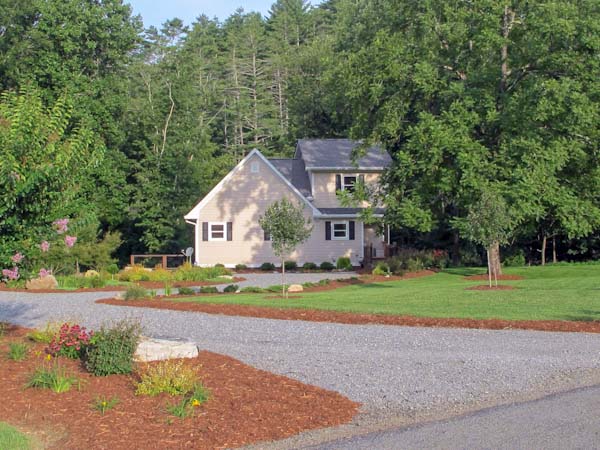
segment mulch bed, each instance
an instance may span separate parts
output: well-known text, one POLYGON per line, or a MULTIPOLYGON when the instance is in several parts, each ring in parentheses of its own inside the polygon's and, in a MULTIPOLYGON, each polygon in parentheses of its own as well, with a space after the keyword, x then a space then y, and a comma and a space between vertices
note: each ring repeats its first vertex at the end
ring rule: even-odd
MULTIPOLYGON (((62 289, 36 289, 34 290, 21 288, 15 289, 7 288, 4 283, 0 283, 0 291, 35 293, 67 293, 90 292, 105 292, 126 291, 129 286, 107 286, 99 288, 82 288, 70 290, 62 289)), ((245 278, 241 277, 234 277, 234 279, 215 282, 199 281, 178 281, 172 282, 171 287, 177 288, 180 287, 194 287, 215 285, 231 283, 232 284, 245 281, 245 278)), ((165 286, 165 282, 151 281, 142 281, 134 283, 148 289, 163 289, 165 286)))
POLYGON ((496 285, 498 286, 492 285, 493 286, 485 285, 477 285, 470 287, 466 288, 466 290, 490 291, 497 291, 512 290, 516 288, 514 286, 506 285, 496 285))
POLYGON ((0 343, 1 362, 0 367, 0 419, 35 435, 44 444, 44 448, 144 449, 187 448, 209 449, 237 447, 261 441, 282 439, 306 430, 339 425, 350 421, 357 412, 359 405, 336 393, 257 369, 229 357, 205 351, 197 358, 186 360, 187 364, 197 367, 203 384, 211 391, 211 398, 197 409, 193 417, 182 419, 169 415, 165 410, 167 404, 173 403, 178 399, 167 396, 151 397, 135 395, 134 376, 116 375, 105 377, 94 377, 83 370, 77 361, 59 358, 60 363, 83 382, 81 389, 59 394, 43 389, 23 389, 29 374, 42 364, 52 364, 44 361, 43 344, 32 344, 28 359, 18 362, 3 359, 10 341, 22 340, 26 330, 14 326, 0 343), (119 397, 119 403, 103 415, 91 406, 97 397, 119 397))
MULTIPOLYGON (((464 280, 475 281, 488 281, 489 279, 488 274, 483 274, 481 275, 477 275, 467 276, 463 278, 464 280)), ((497 279, 506 281, 511 280, 522 280, 525 278, 519 275, 509 275, 503 274, 505 275, 501 275, 497 276, 497 279)), ((494 280, 493 276, 491 280, 494 280)))

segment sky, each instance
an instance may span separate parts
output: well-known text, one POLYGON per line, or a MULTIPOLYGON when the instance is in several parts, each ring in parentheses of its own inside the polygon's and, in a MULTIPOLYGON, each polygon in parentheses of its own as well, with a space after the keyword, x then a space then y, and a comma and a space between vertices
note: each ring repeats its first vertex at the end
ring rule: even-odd
MULTIPOLYGON (((204 13, 210 18, 217 17, 221 20, 225 20, 230 15, 239 7, 243 7, 246 12, 257 11, 266 16, 275 0, 125 0, 124 3, 128 3, 132 6, 134 14, 139 14, 142 16, 145 28, 154 24, 158 29, 165 20, 177 17, 183 20, 186 25, 190 24, 200 15, 204 13)), ((311 4, 315 5, 319 3, 319 0, 312 0, 311 4)))

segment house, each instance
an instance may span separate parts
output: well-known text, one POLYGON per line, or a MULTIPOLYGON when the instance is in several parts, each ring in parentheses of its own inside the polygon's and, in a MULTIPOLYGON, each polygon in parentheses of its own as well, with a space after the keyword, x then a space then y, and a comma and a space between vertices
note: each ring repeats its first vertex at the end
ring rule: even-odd
MULTIPOLYGON (((288 258, 301 265, 308 261, 319 264, 325 261, 335 263, 339 257, 348 256, 354 265, 360 265, 365 256, 366 247, 373 257, 383 256, 384 246, 389 237, 379 235, 375 227, 363 223, 360 218, 361 208, 349 208, 341 206, 336 191, 352 190, 359 179, 367 184, 377 183, 382 172, 391 162, 390 156, 378 147, 372 147, 353 165, 350 152, 360 143, 346 139, 303 139, 298 142, 294 158, 289 159, 267 158, 255 148, 207 194, 184 218, 195 227, 195 265, 209 266, 221 263, 230 268, 241 263, 249 267, 257 267, 266 262, 278 263, 279 259, 273 254, 270 242, 260 226, 259 219, 269 205, 285 197, 303 206, 305 215, 311 219, 313 226, 311 237, 288 258)), ((381 217, 384 211, 378 207, 374 212, 381 217)))

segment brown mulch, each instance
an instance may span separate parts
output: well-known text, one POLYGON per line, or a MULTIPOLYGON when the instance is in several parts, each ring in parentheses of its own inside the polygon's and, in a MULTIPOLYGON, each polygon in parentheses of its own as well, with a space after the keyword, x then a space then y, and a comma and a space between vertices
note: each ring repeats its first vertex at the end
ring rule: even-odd
MULTIPOLYGON (((488 274, 483 274, 481 275, 477 275, 467 276, 463 278, 464 280, 475 281, 485 281, 489 280, 488 274)), ((497 279, 506 281, 511 280, 522 280, 525 278, 519 275, 509 275, 503 274, 505 275, 501 275, 497 276, 497 279)), ((491 280, 494 280, 493 276, 491 280)))
MULTIPOLYGON (((0 283, 0 291, 37 293, 57 293, 100 292, 105 292, 126 291, 129 286, 107 286, 99 288, 82 288, 70 290, 58 289, 36 289, 34 290, 21 288, 15 289, 7 288, 4 283, 0 283)), ((234 277, 233 279, 225 281, 214 282, 198 281, 178 281, 172 282, 171 287, 177 288, 180 287, 187 287, 206 286, 224 284, 228 282, 232 284, 247 280, 242 277, 234 277)), ((165 286, 165 282, 153 281, 141 281, 136 283, 137 284, 147 289, 163 289, 165 286)))
POLYGON ((485 291, 506 290, 512 290, 516 288, 514 286, 506 285, 499 285, 495 286, 495 285, 491 286, 487 285, 478 285, 466 288, 466 290, 474 290, 485 291))
MULTIPOLYGON (((123 306, 141 307, 213 314, 287 320, 296 320, 348 324, 372 324, 419 327, 465 328, 498 330, 507 329, 521 329, 545 331, 600 333, 600 321, 589 321, 583 322, 550 320, 546 321, 534 321, 489 319, 438 318, 373 314, 366 314, 309 309, 278 308, 265 306, 180 302, 158 299, 127 301, 116 299, 102 299, 95 303, 123 306)), ((272 302, 284 301, 280 299, 272 302)))
POLYGON ((44 360, 43 344, 32 344, 28 358, 20 363, 4 359, 10 341, 23 341, 24 329, 14 327, 0 343, 2 358, 0 365, 0 419, 33 434, 44 444, 44 448, 67 449, 87 448, 104 449, 177 449, 182 448, 209 449, 237 447, 257 442, 281 439, 306 430, 339 425, 351 421, 360 406, 339 394, 254 368, 229 357, 204 351, 197 358, 186 360, 186 364, 197 367, 202 382, 211 392, 211 398, 197 409, 193 417, 179 419, 166 412, 166 406, 179 400, 168 396, 151 397, 135 395, 134 376, 116 375, 105 377, 94 377, 83 370, 79 362, 62 358, 56 360, 82 381, 80 390, 74 387, 68 393, 56 394, 46 389, 23 389, 29 375, 42 364, 53 364, 44 360), (92 407, 94 400, 99 397, 109 398, 117 396, 120 403, 103 415, 92 407))

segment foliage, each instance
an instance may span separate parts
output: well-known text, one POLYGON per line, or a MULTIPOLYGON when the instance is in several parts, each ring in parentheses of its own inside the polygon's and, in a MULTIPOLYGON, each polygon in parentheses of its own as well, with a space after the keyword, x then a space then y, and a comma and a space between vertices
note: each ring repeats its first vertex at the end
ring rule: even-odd
POLYGON ((390 269, 388 265, 384 262, 379 262, 373 270, 371 274, 379 276, 389 275, 390 273, 390 269))
POLYGON ((149 294, 147 290, 141 286, 137 285, 132 285, 127 288, 122 298, 127 301, 130 300, 138 300, 148 298, 149 294))
POLYGON ((63 323, 57 333, 53 338, 46 349, 46 353, 53 356, 64 356, 72 359, 76 359, 80 358, 84 351, 86 346, 90 343, 90 340, 94 335, 92 331, 88 333, 85 328, 77 324, 63 323))
POLYGON ((105 270, 114 278, 114 274, 115 275, 119 273, 119 268, 117 264, 113 263, 106 266, 105 270))
POLYGON ((183 396, 180 402, 172 404, 167 407, 167 411, 177 417, 183 419, 192 415, 194 411, 194 409, 200 406, 210 398, 210 391, 205 388, 201 383, 196 383, 192 392, 183 396))
POLYGON ((195 267, 188 263, 186 263, 174 270, 174 279, 178 281, 205 281, 227 275, 231 275, 231 271, 220 265, 216 265, 212 267, 195 267))
POLYGON ((193 288, 187 287, 181 287, 179 288, 178 289, 178 294, 181 295, 192 295, 196 294, 196 292, 193 288))
POLYGON ((109 410, 113 409, 119 402, 119 398, 115 396, 111 397, 101 396, 103 397, 96 397, 92 403, 92 407, 103 415, 109 410))
POLYGON ((155 396, 164 393, 172 395, 183 395, 193 391, 198 381, 198 374, 194 368, 186 364, 184 360, 174 360, 168 359, 151 364, 148 364, 140 370, 139 376, 140 380, 136 386, 136 395, 144 395, 155 396))
POLYGON ((27 338, 36 343, 41 343, 50 344, 53 340, 59 333, 60 327, 61 324, 54 322, 48 322, 43 330, 39 329, 35 329, 27 334, 27 338))
POLYGON ((267 292, 267 290, 263 288, 254 286, 245 286, 247 287, 243 287, 240 289, 240 293, 263 293, 267 292))
POLYGON ((141 327, 138 322, 122 320, 110 326, 102 326, 100 330, 96 331, 85 350, 84 361, 87 370, 97 376, 104 376, 114 374, 126 374, 131 372, 133 367, 133 357, 140 339, 141 333, 141 327))
POLYGON ((259 218, 259 222, 264 232, 270 235, 273 251, 278 257, 282 258, 294 251, 297 246, 309 238, 312 230, 311 220, 304 218, 303 207, 297 206, 284 197, 281 201, 276 201, 267 207, 263 215, 259 218))
POLYGON ((351 261, 349 257, 339 257, 336 262, 336 268, 342 270, 352 270, 352 265, 351 261))
POLYGON ((73 384, 80 382, 77 378, 67 373, 66 369, 59 364, 57 360, 51 365, 45 365, 41 367, 38 367, 30 377, 26 385, 27 388, 38 388, 49 389, 56 393, 63 393, 69 391, 73 384))
POLYGON ((213 286, 202 286, 201 288, 200 286, 199 292, 203 294, 209 294, 218 293, 218 291, 217 287, 213 286))
POLYGON ((512 255, 506 256, 503 261, 503 264, 508 267, 522 267, 526 265, 526 262, 525 257, 522 251, 521 251, 512 255))
POLYGON ((267 262, 261 263, 260 270, 265 271, 273 271, 275 270, 275 266, 273 263, 267 262))
POLYGON ((227 285, 223 290, 223 292, 228 293, 236 292, 239 290, 239 286, 235 284, 229 284, 231 285, 227 285))
POLYGON ((248 267, 244 264, 236 264, 235 266, 235 270, 237 271, 246 270, 247 268, 248 267))
POLYGON ((305 262, 302 267, 302 270, 307 271, 313 271, 318 269, 318 267, 315 263, 309 262, 305 262))
POLYGON ((289 261, 284 261, 284 266, 286 271, 296 270, 298 266, 297 265, 296 261, 288 260, 289 261))
POLYGON ((325 261, 320 264, 319 268, 324 271, 330 271, 334 269, 336 267, 331 262, 325 261))
POLYGON ((13 342, 14 343, 9 343, 9 347, 8 358, 15 361, 20 361, 26 358, 29 349, 27 345, 23 343, 13 342))
POLYGON ((99 276, 86 277, 73 275, 64 275, 56 277, 59 289, 69 289, 92 288, 100 288, 106 286, 106 280, 99 276))

